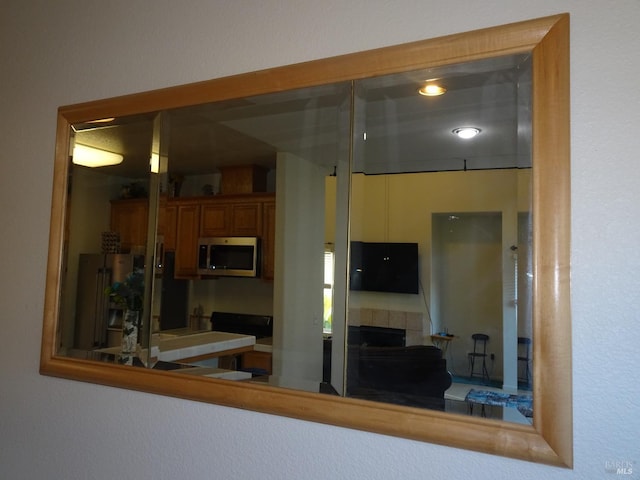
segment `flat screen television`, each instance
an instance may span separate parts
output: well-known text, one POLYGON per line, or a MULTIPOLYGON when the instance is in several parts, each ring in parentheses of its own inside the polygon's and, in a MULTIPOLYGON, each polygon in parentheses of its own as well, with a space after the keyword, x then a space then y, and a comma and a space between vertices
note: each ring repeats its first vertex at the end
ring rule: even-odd
POLYGON ((370 291, 419 294, 419 276, 418 243, 397 243, 352 241, 351 246, 350 277, 350 290, 370 291))

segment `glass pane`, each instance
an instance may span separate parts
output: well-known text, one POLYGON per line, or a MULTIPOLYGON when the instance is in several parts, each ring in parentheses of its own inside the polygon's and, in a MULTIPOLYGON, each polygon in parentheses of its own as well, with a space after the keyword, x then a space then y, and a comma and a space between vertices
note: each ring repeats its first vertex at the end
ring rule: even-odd
POLYGON ((149 220, 150 165, 153 125, 153 115, 146 115, 100 120, 74 125, 70 140, 72 153, 69 166, 69 191, 66 220, 67 232, 64 243, 63 287, 61 297, 59 354, 132 364, 145 364, 147 359, 141 352, 148 352, 148 335, 144 335, 149 312, 145 305, 149 296, 152 264, 146 261, 149 220))
MULTIPOLYGON (((187 107, 163 112, 159 147, 166 149, 166 175, 159 174, 158 236, 163 246, 163 268, 154 281, 151 336, 157 361, 165 368, 167 363, 184 365, 183 373, 235 380, 259 382, 319 392, 330 374, 330 338, 323 328, 328 320, 335 326, 334 295, 333 271, 325 278, 325 244, 334 244, 339 235, 345 245, 347 208, 336 217, 337 177, 348 183, 350 84, 324 86, 187 107)), ((344 278, 346 251, 343 246, 341 274, 344 278)), ((344 292, 340 316, 344 325, 344 292)))
POLYGON ((351 194, 347 395, 354 397, 455 412, 496 417, 524 423, 531 422, 531 385, 526 373, 532 359, 520 360, 518 337, 531 338, 530 204, 531 166, 531 69, 529 57, 518 55, 358 81, 355 88, 354 156, 351 194), (424 95, 418 91, 428 85, 438 94, 424 95), (474 136, 462 137, 464 127, 473 127, 474 136), (472 336, 477 333, 487 336, 475 341, 472 336))

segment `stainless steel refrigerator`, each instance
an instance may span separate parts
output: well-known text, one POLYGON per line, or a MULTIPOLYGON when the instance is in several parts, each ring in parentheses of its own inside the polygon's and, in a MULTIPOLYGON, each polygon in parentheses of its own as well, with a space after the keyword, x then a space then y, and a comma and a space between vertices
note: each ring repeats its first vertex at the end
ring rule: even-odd
POLYGON ((78 349, 89 350, 97 348, 119 345, 121 340, 122 319, 124 311, 123 307, 110 301, 109 296, 105 294, 105 289, 116 281, 123 281, 135 268, 144 268, 144 256, 125 254, 80 254, 79 262, 74 347, 78 349))

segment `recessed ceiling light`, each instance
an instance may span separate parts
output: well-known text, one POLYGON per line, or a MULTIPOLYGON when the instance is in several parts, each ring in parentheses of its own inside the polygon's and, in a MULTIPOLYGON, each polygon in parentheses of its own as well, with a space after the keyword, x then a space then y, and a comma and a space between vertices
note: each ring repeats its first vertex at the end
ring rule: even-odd
POLYGON ((444 94, 447 89, 437 84, 430 83, 422 87, 418 90, 419 94, 425 96, 438 96, 444 94))
POLYGON ((461 138, 465 139, 469 139, 474 137, 480 133, 482 131, 478 128, 474 127, 461 127, 453 130, 452 133, 453 133, 461 138))

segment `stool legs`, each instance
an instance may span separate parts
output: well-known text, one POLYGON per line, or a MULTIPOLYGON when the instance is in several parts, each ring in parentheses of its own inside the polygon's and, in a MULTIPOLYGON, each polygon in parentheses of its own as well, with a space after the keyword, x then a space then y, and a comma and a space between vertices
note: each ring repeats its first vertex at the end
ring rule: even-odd
POLYGON ((525 374, 517 379, 524 381, 526 385, 530 385, 531 370, 530 372, 529 359, 527 358, 520 358, 519 361, 524 362, 523 373, 525 374))
POLYGON ((469 376, 470 379, 474 377, 474 376, 478 376, 482 378, 482 383, 488 384, 490 379, 489 377, 488 370, 486 364, 486 355, 481 356, 479 355, 469 354, 470 369, 469 376), (475 365, 476 357, 482 358, 482 363, 481 368, 479 373, 475 373, 475 365))
POLYGON ((469 377, 470 379, 474 376, 480 376, 484 384, 489 384, 489 376, 486 364, 487 352, 487 343, 489 339, 488 335, 480 333, 476 333, 472 335, 473 343, 473 352, 468 354, 470 369, 469 377), (475 366, 476 358, 482 358, 482 364, 480 374, 475 374, 475 366), (480 351, 478 351, 478 347, 480 347, 480 351))

